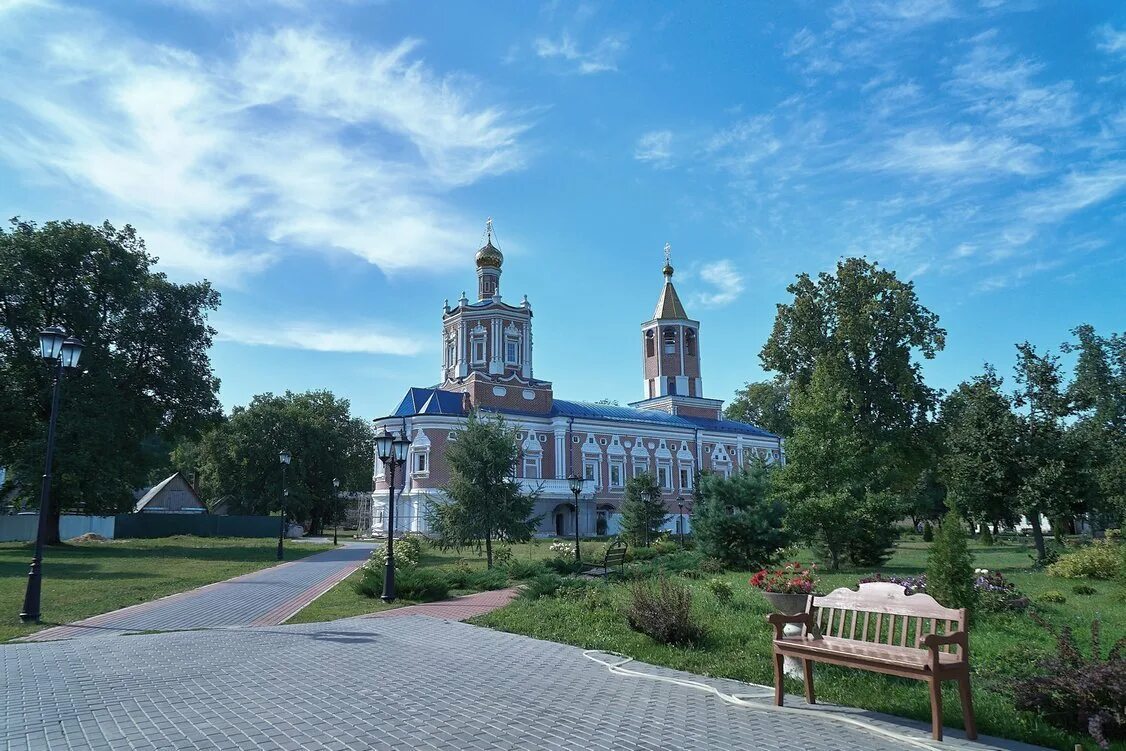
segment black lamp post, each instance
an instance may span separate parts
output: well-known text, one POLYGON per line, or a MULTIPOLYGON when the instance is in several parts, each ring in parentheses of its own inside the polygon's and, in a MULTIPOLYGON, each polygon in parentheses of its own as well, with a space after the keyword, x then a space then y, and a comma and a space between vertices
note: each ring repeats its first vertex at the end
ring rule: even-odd
POLYGON ((402 432, 396 439, 389 432, 385 432, 375 439, 378 458, 385 464, 389 493, 384 586, 381 598, 384 602, 390 603, 395 600, 395 573, 393 547, 394 525, 394 504, 395 472, 397 467, 406 463, 411 442, 402 432))
POLYGON ((290 452, 284 449, 279 452, 279 461, 281 465, 282 473, 282 486, 281 517, 276 557, 279 561, 283 560, 284 556, 283 540, 286 532, 286 525, 287 511, 286 504, 288 493, 288 489, 286 483, 286 471, 292 459, 290 452))
POLYGON ((579 529, 580 520, 579 505, 579 497, 583 489, 584 483, 583 477, 574 474, 568 477, 570 489, 574 496, 575 516, 575 525, 576 567, 581 566, 580 536, 579 529))
POLYGON ((333 507, 334 533, 333 542, 334 546, 338 545, 339 499, 339 490, 340 482, 338 478, 333 478, 332 482, 334 489, 334 503, 333 507))
POLYGON ((677 496, 677 504, 679 513, 678 516, 678 529, 680 537, 680 544, 683 549, 684 543, 684 500, 683 496, 677 496))
POLYGON ((67 338, 65 330, 57 326, 51 326, 40 333, 41 356, 52 371, 53 381, 44 473, 42 477, 41 494, 35 549, 29 572, 23 607, 20 613, 20 620, 25 623, 40 623, 41 575, 43 550, 50 514, 50 489, 55 438, 56 421, 59 408, 60 386, 65 370, 76 368, 84 345, 78 338, 67 338))

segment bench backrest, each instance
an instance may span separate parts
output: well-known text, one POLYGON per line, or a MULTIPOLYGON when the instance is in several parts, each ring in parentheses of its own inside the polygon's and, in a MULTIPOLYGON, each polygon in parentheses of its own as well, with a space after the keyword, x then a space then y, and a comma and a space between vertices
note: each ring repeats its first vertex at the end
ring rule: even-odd
MULTIPOLYGON (((929 634, 950 634, 962 629, 966 622, 966 610, 943 607, 931 596, 924 594, 906 594, 902 585, 884 582, 861 583, 858 590, 840 588, 823 597, 812 597, 808 606, 815 617, 814 622, 822 635, 881 644, 920 648, 922 639, 929 634)), ((957 655, 960 650, 957 645, 948 645, 942 648, 957 655)))
POLYGON ((604 567, 608 569, 613 566, 622 566, 625 561, 627 545, 624 541, 616 540, 607 548, 604 563, 604 567))

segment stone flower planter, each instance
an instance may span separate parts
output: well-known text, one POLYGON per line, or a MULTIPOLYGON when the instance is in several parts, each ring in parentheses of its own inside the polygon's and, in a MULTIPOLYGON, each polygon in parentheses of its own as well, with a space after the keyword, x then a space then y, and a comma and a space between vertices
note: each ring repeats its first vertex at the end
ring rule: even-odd
MULTIPOLYGON (((793 615, 805 612, 810 595, 806 594, 778 593, 762 591, 762 594, 775 611, 782 614, 793 615)), ((803 681, 804 675, 800 660, 787 656, 784 660, 784 671, 787 676, 803 681)), ((784 636, 798 636, 801 632, 801 626, 797 624, 785 624, 783 632, 784 636)))

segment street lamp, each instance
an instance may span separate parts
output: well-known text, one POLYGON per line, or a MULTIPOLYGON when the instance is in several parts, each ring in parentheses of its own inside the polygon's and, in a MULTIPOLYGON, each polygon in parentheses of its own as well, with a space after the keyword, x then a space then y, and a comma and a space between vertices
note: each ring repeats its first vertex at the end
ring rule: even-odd
POLYGON ((282 471, 282 484, 281 517, 276 557, 280 562, 284 557, 283 541, 286 530, 286 523, 287 511, 286 504, 288 493, 288 489, 286 483, 286 471, 291 462, 292 457, 288 450, 282 449, 278 456, 282 471))
POLYGON ((384 585, 381 599, 385 602, 389 603, 395 600, 395 573, 393 547, 394 525, 394 503, 395 471, 398 466, 406 463, 411 442, 402 432, 396 438, 386 431, 375 439, 377 456, 385 465, 389 491, 387 533, 384 585))
POLYGON ((580 518, 579 509, 579 498, 584 486, 584 478, 578 475, 573 474, 568 477, 570 489, 574 496, 575 514, 575 541, 576 569, 581 565, 581 555, 579 539, 579 522, 580 518))
POLYGON ((678 495, 677 499, 678 512, 679 510, 678 519, 678 530, 680 534, 680 544, 683 549, 684 543, 684 496, 678 495))
POLYGON ((79 339, 66 336, 65 330, 58 326, 51 326, 40 333, 41 356, 52 372, 52 392, 44 473, 42 477, 41 494, 36 542, 20 618, 23 623, 40 623, 41 574, 43 551, 50 511, 50 488, 57 416, 59 408, 60 386, 65 370, 76 369, 84 345, 79 339))
POLYGON ((332 482, 334 489, 334 498, 335 502, 333 506, 334 531, 333 543, 335 547, 338 543, 338 537, 337 533, 338 529, 339 495, 339 490, 340 482, 338 478, 333 478, 332 482))

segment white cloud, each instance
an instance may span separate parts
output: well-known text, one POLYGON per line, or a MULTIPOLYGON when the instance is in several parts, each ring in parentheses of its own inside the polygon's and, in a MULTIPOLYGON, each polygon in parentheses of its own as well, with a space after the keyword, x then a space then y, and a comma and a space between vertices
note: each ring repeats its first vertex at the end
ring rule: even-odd
POLYGON ((537 38, 534 43, 534 48, 538 57, 545 59, 559 58, 569 63, 575 63, 574 71, 584 75, 618 70, 618 60, 628 47, 627 37, 620 34, 612 34, 605 36, 592 47, 585 50, 581 49, 578 44, 568 33, 564 31, 558 41, 544 37, 537 38))
POLYGON ((665 168, 670 165, 672 155, 671 146, 673 135, 668 129, 644 133, 638 140, 635 147, 634 158, 640 161, 649 163, 656 167, 665 168))
POLYGON ((81 193, 80 200, 100 217, 122 218, 136 226, 165 267, 234 284, 260 270, 292 246, 316 252, 346 252, 391 271, 441 266, 478 233, 478 224, 448 207, 448 191, 525 166, 519 138, 528 126, 521 116, 495 105, 476 105, 478 86, 471 78, 435 74, 417 55, 418 43, 408 39, 388 49, 357 45, 307 28, 288 28, 241 38, 232 58, 206 57, 122 35, 89 12, 48 14, 17 34, 0 34, 0 66, 10 75, 0 91, 0 156, 31 181, 47 181, 81 193))
POLYGON ((702 292, 693 297, 696 303, 706 306, 722 306, 734 302, 741 294, 745 287, 743 275, 738 271, 730 260, 724 259, 704 265, 700 270, 698 275, 700 279, 714 287, 714 291, 708 292, 702 292))
POLYGON ((217 340, 248 345, 266 346, 324 352, 355 353, 406 356, 415 356, 428 347, 421 337, 388 335, 377 332, 389 328, 384 324, 373 322, 364 325, 342 326, 329 326, 308 322, 259 323, 254 325, 246 322, 212 322, 217 331, 217 340))
POLYGON ((1114 55, 1126 55, 1126 29, 1122 30, 1117 29, 1109 24, 1105 24, 1096 30, 1096 37, 1098 38, 1097 49, 1103 52, 1114 55))
POLYGON ((1126 189, 1126 162, 1112 162, 1088 172, 1072 172, 1054 185, 1029 194, 1022 198, 1023 207, 1020 213, 1023 219, 1038 224, 1043 224, 1060 222, 1075 213, 1105 201, 1126 189))
POLYGON ((887 152, 868 163, 868 167, 883 170, 942 177, 989 178, 1004 175, 1030 175, 1040 171, 1039 160, 1042 150, 1035 145, 1019 142, 1007 136, 995 137, 964 135, 948 138, 933 129, 921 129, 908 132, 892 140, 887 146, 887 152))

